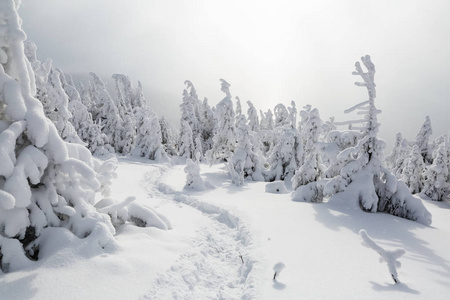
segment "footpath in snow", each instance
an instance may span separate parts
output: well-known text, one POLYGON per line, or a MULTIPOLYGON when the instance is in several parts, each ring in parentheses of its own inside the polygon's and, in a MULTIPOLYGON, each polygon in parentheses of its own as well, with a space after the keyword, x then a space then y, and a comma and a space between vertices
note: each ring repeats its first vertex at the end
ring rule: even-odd
POLYGON ((449 203, 423 202, 433 215, 433 224, 429 227, 390 215, 365 213, 350 206, 293 202, 288 193, 273 194, 265 191, 267 182, 250 182, 238 187, 232 185, 223 165, 201 165, 201 175, 211 188, 203 191, 184 190, 185 178, 184 165, 156 164, 139 158, 119 158, 118 178, 113 181, 112 196, 120 201, 133 194, 141 202, 153 208, 171 220, 172 229, 167 231, 154 228, 141 228, 128 224, 120 227, 116 236, 120 248, 97 253, 82 240, 74 240, 70 247, 67 240, 55 245, 53 252, 31 268, 0 275, 0 299, 247 299, 447 299, 450 294, 450 210, 449 203), (404 248, 406 253, 398 259, 403 264, 398 270, 399 284, 394 284, 385 263, 379 263, 379 255, 363 245, 359 232, 362 228, 384 249, 404 248), (273 282, 274 264, 282 263, 286 266, 273 282))

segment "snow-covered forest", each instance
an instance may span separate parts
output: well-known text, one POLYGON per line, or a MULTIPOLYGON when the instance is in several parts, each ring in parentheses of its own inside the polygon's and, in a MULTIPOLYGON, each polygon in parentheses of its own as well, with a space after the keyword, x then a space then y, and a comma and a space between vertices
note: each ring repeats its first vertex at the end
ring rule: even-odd
POLYGON ((0 7, 0 265, 0 299, 199 299, 335 299, 426 298, 445 299, 450 291, 449 235, 450 135, 433 136, 432 119, 426 117, 414 140, 407 140, 398 132, 391 150, 378 135, 379 131, 376 78, 376 60, 365 54, 344 72, 353 72, 356 88, 365 91, 364 99, 354 99, 354 107, 342 107, 349 118, 337 121, 333 116, 321 116, 312 99, 309 103, 293 101, 287 106, 281 103, 273 107, 257 107, 250 101, 233 94, 233 85, 222 78, 216 82, 224 97, 212 106, 189 79, 179 94, 179 122, 175 124, 152 108, 144 95, 142 83, 123 74, 111 74, 111 88, 97 73, 86 71, 87 83, 77 82, 50 59, 39 57, 39 45, 27 40, 18 11, 20 0, 1 0, 0 7), (361 237, 364 245, 378 252, 389 267, 379 271, 372 252, 358 244, 361 237))

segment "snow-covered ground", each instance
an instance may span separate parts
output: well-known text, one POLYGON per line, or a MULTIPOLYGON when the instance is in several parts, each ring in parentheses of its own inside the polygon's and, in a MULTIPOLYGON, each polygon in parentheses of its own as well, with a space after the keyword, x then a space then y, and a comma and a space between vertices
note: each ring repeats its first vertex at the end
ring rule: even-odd
POLYGON ((144 159, 132 158, 121 158, 117 169, 118 177, 112 184, 112 197, 122 200, 131 195, 170 219, 173 228, 167 231, 151 228, 140 228, 128 224, 118 229, 117 237, 119 248, 100 250, 85 241, 66 234, 52 238, 52 248, 42 249, 44 258, 30 268, 0 275, 0 299, 448 299, 450 292, 450 204, 424 201, 426 207, 433 215, 433 224, 429 227, 390 215, 365 213, 351 205, 347 207, 338 204, 293 202, 288 193, 266 193, 266 183, 256 182, 239 187, 232 185, 223 165, 201 165, 201 174, 209 189, 202 191, 185 190, 185 165, 155 164, 144 159), (406 252, 399 260, 403 265, 398 270, 399 284, 394 284, 385 262, 379 263, 379 254, 362 245, 359 232, 362 228, 384 249, 404 248, 406 252), (281 261, 285 266, 273 282, 273 267, 281 261))

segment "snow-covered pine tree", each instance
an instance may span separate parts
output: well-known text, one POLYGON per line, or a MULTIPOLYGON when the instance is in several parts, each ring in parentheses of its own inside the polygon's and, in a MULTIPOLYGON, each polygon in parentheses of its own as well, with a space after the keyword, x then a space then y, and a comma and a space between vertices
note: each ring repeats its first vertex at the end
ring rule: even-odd
POLYGON ((90 89, 90 96, 96 111, 98 112, 94 122, 101 125, 102 132, 107 136, 110 144, 115 150, 117 152, 122 152, 121 144, 122 145, 121 139, 122 127, 123 122, 120 117, 116 105, 108 92, 104 83, 99 76, 92 72, 89 73, 90 89))
MULTIPOLYGON (((301 133, 303 144, 303 157, 300 168, 295 173, 295 175, 292 180, 292 188, 294 192, 292 195, 292 199, 305 199, 304 195, 301 195, 300 187, 313 183, 315 184, 320 179, 325 168, 322 164, 321 157, 319 153, 318 144, 322 131, 323 122, 320 118, 318 109, 307 109, 307 116, 303 115, 306 120, 304 120, 301 133)), ((317 202, 322 201, 322 197, 313 197, 310 201, 317 202)), ((305 191, 313 188, 312 186, 305 189, 305 191)), ((315 186, 314 190, 318 189, 315 186)))
POLYGON ((109 144, 108 136, 101 132, 101 126, 93 121, 91 113, 90 114, 85 105, 81 102, 81 98, 79 93, 75 87, 72 77, 69 75, 65 75, 61 72, 61 76, 63 87, 69 99, 69 110, 72 116, 69 120, 83 142, 87 144, 88 149, 93 153, 97 155, 102 155, 114 153, 114 149, 109 144))
POLYGON ((142 114, 139 118, 141 124, 138 129, 136 140, 136 147, 132 150, 131 155, 138 156, 157 161, 164 161, 168 159, 167 155, 162 144, 162 139, 160 123, 157 114, 151 110, 147 107, 143 107, 140 111, 142 114))
POLYGON ((193 134, 188 122, 184 120, 181 121, 180 134, 179 147, 178 151, 178 155, 187 159, 190 158, 194 157, 195 153, 195 146, 193 138, 193 134))
POLYGON ((436 149, 435 158, 432 165, 427 166, 425 173, 426 181, 423 189, 423 193, 430 198, 435 201, 443 201, 447 197, 450 192, 449 173, 449 166, 448 151, 444 142, 436 149))
POLYGON ((113 235, 115 231, 108 216, 97 212, 93 205, 96 193, 100 191, 101 185, 93 168, 94 162, 90 152, 80 144, 67 143, 60 137, 54 124, 45 117, 43 107, 40 101, 33 97, 36 93, 33 71, 24 54, 24 41, 26 36, 21 27, 21 21, 17 12, 20 1, 8 0, 0 2, 0 21, 2 28, 0 35, 0 92, 2 96, 0 100, 0 264, 2 271, 12 271, 27 264, 28 258, 37 260, 40 244, 46 242, 37 238, 51 227, 63 227, 80 238, 86 238, 100 247, 105 247, 114 243, 113 235))
POLYGON ((274 128, 281 127, 287 125, 291 126, 291 121, 289 117, 289 113, 287 109, 284 104, 280 103, 276 105, 274 109, 274 117, 275 115, 274 124, 274 128))
MULTIPOLYGON (((183 90, 183 99, 180 105, 181 112, 180 129, 180 138, 179 145, 180 149, 187 149, 187 144, 183 145, 183 143, 187 143, 195 148, 194 142, 197 137, 201 136, 201 125, 199 119, 199 102, 195 88, 190 80, 186 80, 185 83, 187 88, 183 90), (183 136, 182 132, 186 132, 185 121, 190 128, 192 142, 187 141, 187 138, 183 136)), ((191 149, 188 151, 184 151, 182 156, 188 158, 195 159, 195 153, 195 149, 191 149)))
MULTIPOLYGON (((394 145, 390 154, 386 157, 385 158, 385 163, 388 169, 392 171, 396 166, 397 159, 399 158, 400 152, 400 147, 403 140, 402 134, 400 132, 396 134, 396 137, 394 145)), ((396 173, 394 172, 393 172, 394 174, 396 173)))
POLYGON ((424 162, 428 165, 432 163, 432 152, 430 148, 429 141, 431 134, 432 136, 432 131, 431 122, 429 116, 426 116, 425 120, 420 130, 416 136, 416 140, 415 143, 418 147, 423 157, 424 162))
POLYGON ((303 155, 303 149, 300 135, 297 129, 293 129, 290 124, 284 125, 286 126, 276 128, 274 135, 276 137, 276 141, 272 149, 268 155, 267 163, 271 166, 267 172, 266 177, 268 181, 283 180, 291 180, 295 172, 301 163, 300 160, 303 155))
POLYGON ((199 117, 201 125, 201 134, 202 148, 204 155, 208 150, 212 149, 215 124, 216 120, 215 119, 214 113, 208 103, 208 99, 204 98, 199 110, 200 110, 200 115, 199 117))
POLYGON ((221 89, 226 95, 224 99, 217 104, 216 109, 216 118, 217 120, 215 128, 215 134, 213 138, 213 144, 212 149, 208 150, 206 154, 206 157, 209 163, 229 161, 234 152, 236 145, 235 120, 235 114, 233 108, 233 104, 231 100, 231 95, 229 90, 230 84, 223 79, 220 79, 221 83, 221 89))
POLYGON ((68 107, 69 100, 68 96, 63 88, 63 84, 64 76, 61 70, 53 68, 51 59, 48 59, 43 62, 37 60, 36 52, 37 48, 33 42, 25 42, 25 53, 34 71, 36 82, 36 97, 43 105, 45 114, 55 125, 61 137, 66 141, 73 143, 82 143, 75 130, 69 120, 72 117, 68 107))
POLYGON ((250 128, 251 131, 256 132, 256 133, 260 131, 260 128, 258 114, 256 109, 251 101, 247 101, 248 107, 249 107, 247 111, 248 119, 248 124, 250 128))
MULTIPOLYGON (((237 120, 242 113, 242 108, 240 98, 237 96, 235 97, 236 101, 235 117, 237 120)), ((237 127, 237 122, 236 125, 237 127)))
POLYGON ((402 178, 405 183, 409 188, 410 192, 413 194, 420 193, 423 188, 425 179, 424 176, 425 166, 421 152, 417 145, 414 145, 410 153, 405 162, 402 174, 402 178))
POLYGON ((246 116, 242 114, 238 117, 238 121, 236 131, 237 146, 231 160, 228 164, 229 171, 232 181, 236 185, 242 185, 246 178, 256 181, 264 181, 264 169, 263 158, 253 150, 253 147, 250 141, 252 140, 250 133, 250 127, 247 123, 246 116))
POLYGON ((378 211, 417 221, 426 225, 431 224, 431 215, 422 204, 421 200, 412 196, 404 182, 398 180, 382 163, 382 150, 385 143, 377 138, 378 127, 377 116, 380 111, 376 109, 374 102, 376 95, 374 78, 375 67, 371 60, 369 55, 360 58, 368 71, 364 72, 359 62, 356 61, 354 75, 361 76, 364 82, 355 82, 357 86, 365 87, 368 92, 369 99, 350 108, 346 112, 357 110, 359 115, 364 115, 363 119, 345 122, 340 124, 361 124, 352 129, 360 130, 361 136, 355 146, 343 150, 337 156, 337 165, 341 166, 339 175, 328 181, 323 190, 324 194, 334 195, 329 202, 349 201, 347 199, 355 199, 355 204, 365 211, 370 212, 378 211))
POLYGON ((294 101, 291 101, 291 107, 288 107, 289 114, 289 118, 291 123, 292 128, 296 128, 297 120, 297 110, 296 105, 294 101))
POLYGON ((169 156, 173 156, 177 155, 175 138, 172 129, 170 125, 167 121, 163 115, 159 120, 161 131, 161 142, 163 146, 164 150, 169 156))
POLYGON ((137 129, 135 113, 131 104, 134 100, 135 96, 135 91, 128 76, 121 74, 113 74, 112 77, 115 83, 116 97, 115 103, 120 118, 123 122, 120 128, 120 140, 118 149, 121 153, 126 154, 131 153, 135 146, 136 141, 137 129))

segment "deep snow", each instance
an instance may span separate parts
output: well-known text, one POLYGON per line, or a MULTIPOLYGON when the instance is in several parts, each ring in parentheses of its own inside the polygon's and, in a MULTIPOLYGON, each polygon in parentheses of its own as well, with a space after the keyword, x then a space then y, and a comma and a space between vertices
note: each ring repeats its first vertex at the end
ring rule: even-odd
POLYGON ((156 164, 145 159, 131 158, 119 158, 118 178, 113 181, 112 196, 120 200, 135 195, 138 202, 145 203, 170 219, 173 229, 166 231, 154 228, 140 228, 127 224, 117 230, 118 249, 101 249, 60 230, 48 233, 49 247, 43 251, 42 258, 30 268, 0 275, 0 299, 288 299, 447 299, 450 292, 450 205, 446 202, 424 201, 425 207, 434 215, 431 227, 382 213, 364 213, 352 204, 332 203, 308 203, 291 201, 290 194, 266 192, 266 182, 248 182, 238 187, 232 184, 223 165, 201 165, 201 175, 208 189, 199 191, 184 188, 186 181, 185 165, 156 164), (398 259, 403 266, 397 271, 401 283, 394 284, 385 264, 379 263, 379 255, 361 244, 359 232, 363 228, 384 249, 404 248, 407 253, 398 259), (273 266, 280 261, 286 266, 274 282, 273 266))

